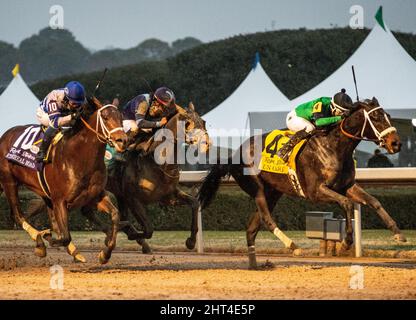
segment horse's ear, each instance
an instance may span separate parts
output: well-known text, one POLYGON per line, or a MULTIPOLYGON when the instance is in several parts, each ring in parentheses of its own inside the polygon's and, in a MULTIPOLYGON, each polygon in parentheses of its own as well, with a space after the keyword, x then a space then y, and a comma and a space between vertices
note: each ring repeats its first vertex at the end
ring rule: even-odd
POLYGON ((102 107, 101 102, 94 96, 90 96, 92 97, 88 97, 87 100, 90 105, 96 109, 98 109, 102 107))
POLYGON ((374 97, 372 99, 372 103, 377 106, 379 106, 379 104, 378 100, 374 97))
POLYGON ((195 107, 193 103, 191 102, 193 101, 190 101, 188 107, 191 111, 195 112, 195 107))

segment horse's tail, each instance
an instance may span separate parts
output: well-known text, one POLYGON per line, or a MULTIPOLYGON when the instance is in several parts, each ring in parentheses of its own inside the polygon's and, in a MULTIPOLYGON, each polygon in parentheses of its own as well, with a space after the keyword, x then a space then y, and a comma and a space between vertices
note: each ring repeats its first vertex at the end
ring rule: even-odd
POLYGON ((203 208, 207 207, 211 203, 215 196, 216 192, 217 192, 222 178, 230 174, 231 164, 218 164, 213 166, 204 180, 202 185, 198 193, 198 199, 201 206, 203 208))

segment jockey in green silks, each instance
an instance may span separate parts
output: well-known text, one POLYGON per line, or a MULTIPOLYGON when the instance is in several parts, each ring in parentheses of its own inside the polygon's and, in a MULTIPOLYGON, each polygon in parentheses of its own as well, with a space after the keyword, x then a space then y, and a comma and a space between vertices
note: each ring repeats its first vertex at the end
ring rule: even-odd
POLYGON ((348 116, 352 107, 352 100, 346 93, 345 89, 343 89, 339 92, 331 99, 330 97, 321 97, 311 101, 302 104, 298 106, 287 115, 286 122, 288 129, 295 132, 295 133, 285 145, 276 154, 286 162, 293 148, 302 140, 310 137, 316 128, 322 128, 337 123, 346 116, 348 116))

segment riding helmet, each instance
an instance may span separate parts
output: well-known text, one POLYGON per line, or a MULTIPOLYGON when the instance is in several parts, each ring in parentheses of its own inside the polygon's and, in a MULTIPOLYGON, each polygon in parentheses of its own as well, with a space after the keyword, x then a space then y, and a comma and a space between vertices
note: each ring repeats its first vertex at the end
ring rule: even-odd
POLYGON ((65 95, 68 99, 70 101, 76 104, 80 105, 84 103, 85 99, 85 90, 82 84, 76 81, 72 81, 68 83, 67 83, 64 89, 65 95))
POLYGON ((336 93, 333 98, 333 102, 337 105, 345 109, 350 109, 352 106, 353 102, 351 98, 347 93, 346 95, 346 91, 343 87, 340 92, 336 93))
POLYGON ((161 87, 157 89, 154 94, 154 98, 160 103, 165 106, 170 107, 175 105, 175 96, 172 90, 166 87, 161 87))

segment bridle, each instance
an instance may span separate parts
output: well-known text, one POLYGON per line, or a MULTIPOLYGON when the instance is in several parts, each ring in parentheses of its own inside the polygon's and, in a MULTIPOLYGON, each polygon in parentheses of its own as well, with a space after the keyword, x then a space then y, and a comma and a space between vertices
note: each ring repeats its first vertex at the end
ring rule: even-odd
POLYGON ((372 121, 370 117, 370 113, 383 108, 380 106, 368 111, 363 108, 364 122, 359 136, 353 135, 347 132, 344 128, 344 123, 346 119, 344 118, 340 124, 340 128, 342 133, 349 138, 359 140, 378 142, 381 147, 384 143, 384 137, 390 133, 397 132, 396 128, 391 125, 390 121, 384 112, 384 116, 386 120, 389 125, 389 127, 384 130, 380 132, 375 126, 372 121), (374 134, 377 138, 375 139, 365 138, 364 133, 368 123, 369 123, 374 134))
POLYGON ((117 107, 111 104, 108 104, 103 106, 97 110, 97 116, 96 127, 94 130, 82 117, 82 115, 80 118, 84 125, 91 131, 95 133, 99 141, 105 144, 109 144, 111 146, 109 147, 114 147, 114 143, 112 138, 111 135, 115 132, 120 131, 124 132, 123 128, 121 127, 117 127, 111 130, 108 129, 102 117, 101 113, 103 110, 111 107, 112 108, 118 109, 117 107), (100 129, 101 133, 99 131, 100 129))

